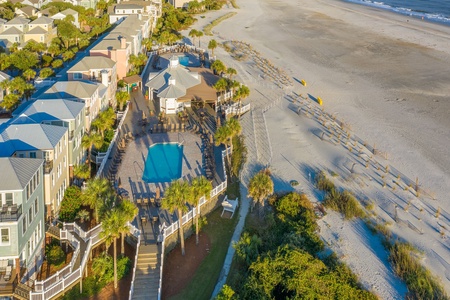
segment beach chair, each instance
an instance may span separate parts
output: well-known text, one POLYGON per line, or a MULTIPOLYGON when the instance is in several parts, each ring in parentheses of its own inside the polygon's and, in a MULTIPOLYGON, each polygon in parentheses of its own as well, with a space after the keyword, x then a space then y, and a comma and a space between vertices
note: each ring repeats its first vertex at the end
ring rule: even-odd
POLYGON ((142 203, 142 199, 140 198, 136 198, 136 201, 137 205, 141 205, 142 203))
POLYGON ((12 266, 8 266, 7 265, 6 270, 4 277, 5 281, 9 281, 11 277, 12 273, 12 266))
POLYGON ((143 204, 148 206, 149 200, 147 197, 144 197, 143 200, 143 204))

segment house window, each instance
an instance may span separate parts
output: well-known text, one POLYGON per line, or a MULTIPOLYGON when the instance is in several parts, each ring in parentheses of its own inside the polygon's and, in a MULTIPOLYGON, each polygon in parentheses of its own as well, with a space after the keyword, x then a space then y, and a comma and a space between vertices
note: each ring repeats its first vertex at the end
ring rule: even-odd
POLYGON ((9 228, 1 228, 1 243, 2 245, 6 245, 10 243, 9 228))
POLYGON ((33 216, 32 209, 34 208, 30 207, 28 214, 28 224, 31 224, 33 220, 33 216))
POLYGON ((39 210, 38 203, 38 196, 35 200, 34 204, 34 208, 35 216, 36 216, 39 210))
POLYGON ((30 152, 30 158, 36 158, 36 152, 30 152))
POLYGON ((22 231, 23 235, 24 235, 27 229, 26 215, 25 217, 24 215, 22 222, 22 231))
POLYGON ((44 40, 44 37, 42 35, 40 38, 41 42, 45 41, 44 40))
POLYGON ((5 196, 5 204, 9 206, 13 205, 13 193, 6 193, 5 196))
POLYGON ((79 80, 83 78, 82 73, 74 73, 73 76, 74 79, 79 80))

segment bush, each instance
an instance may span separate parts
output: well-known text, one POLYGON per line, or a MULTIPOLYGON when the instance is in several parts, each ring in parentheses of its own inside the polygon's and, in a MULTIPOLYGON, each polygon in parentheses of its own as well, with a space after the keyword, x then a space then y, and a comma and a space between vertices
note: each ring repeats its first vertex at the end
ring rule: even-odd
POLYGON ((65 262, 66 256, 60 245, 51 245, 46 253, 47 261, 51 264, 57 266, 59 266, 65 262))
POLYGON ((326 194, 324 204, 325 206, 330 208, 343 214, 346 219, 351 219, 355 217, 361 217, 361 218, 365 216, 365 214, 361 207, 359 203, 356 199, 350 192, 346 191, 341 192, 334 188, 326 194))
POLYGON ((73 222, 76 218, 78 213, 81 209, 82 202, 81 193, 81 189, 74 185, 67 188, 64 195, 63 201, 61 202, 61 206, 59 216, 60 220, 64 222, 73 222))
MULTIPOLYGON (((113 281, 114 281, 114 262, 112 257, 106 253, 94 259, 92 266, 93 275, 97 280, 105 285, 113 281)), ((131 268, 131 261, 128 257, 124 256, 117 259, 117 272, 118 280, 122 279, 123 277, 127 275, 131 268)))
POLYGON ((409 292, 407 298, 410 299, 449 299, 444 290, 435 277, 419 263, 415 255, 416 249, 409 244, 397 242, 391 246, 389 258, 397 275, 404 280, 407 285, 409 292))
POLYGON ((324 171, 320 171, 316 176, 316 185, 319 190, 330 192, 331 190, 335 189, 335 187, 334 183, 327 178, 325 173, 324 171))

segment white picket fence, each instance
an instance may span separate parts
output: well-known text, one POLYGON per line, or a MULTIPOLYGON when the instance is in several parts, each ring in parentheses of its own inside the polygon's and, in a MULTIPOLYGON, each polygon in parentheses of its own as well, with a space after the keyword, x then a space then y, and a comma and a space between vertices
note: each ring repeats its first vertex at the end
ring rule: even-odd
MULTIPOLYGON (((165 239, 172 234, 178 230, 179 226, 179 221, 172 223, 169 227, 159 226, 162 233, 163 240, 162 241, 162 249, 160 271, 160 276, 158 292, 158 300, 162 299, 161 298, 162 279, 163 273, 164 252, 165 244, 165 239)), ((227 155, 231 155, 231 148, 227 148, 222 151, 222 160, 224 175, 224 181, 213 189, 210 194, 210 198, 212 198, 223 192, 227 187, 227 178, 225 162, 225 158, 227 155)), ((193 207, 188 213, 182 216, 182 225, 186 224, 196 216, 200 210, 201 206, 205 204, 207 201, 206 197, 202 196, 199 201, 199 205, 197 207, 193 207)), ((132 295, 130 292, 130 300, 132 295)))
MULTIPOLYGON (((76 249, 69 265, 64 268, 45 280, 41 281, 35 281, 34 291, 30 291, 30 300, 47 300, 59 295, 62 292, 66 291, 66 289, 74 283, 81 279, 89 258, 89 254, 93 246, 97 245, 103 239, 99 236, 102 230, 101 223, 87 232, 83 231, 76 223, 64 223, 60 235, 61 239, 69 240, 72 244, 76 246, 76 249), (86 242, 88 243, 83 255, 80 265, 77 269, 73 270, 73 267, 78 255, 80 255, 80 246, 78 242, 70 231, 74 231, 78 235, 86 242)), ((129 223, 130 230, 133 234, 141 232, 129 223)))
POLYGON ((249 103, 241 107, 238 107, 238 105, 234 105, 230 106, 225 109, 225 114, 228 115, 232 114, 235 115, 240 115, 246 112, 250 111, 251 107, 251 104, 249 103))

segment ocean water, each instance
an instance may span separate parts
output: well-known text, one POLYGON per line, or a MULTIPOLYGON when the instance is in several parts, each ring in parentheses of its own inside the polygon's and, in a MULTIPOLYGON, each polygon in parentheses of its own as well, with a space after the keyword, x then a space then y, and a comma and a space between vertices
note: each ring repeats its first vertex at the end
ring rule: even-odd
POLYGON ((367 0, 345 0, 349 2, 360 4, 379 8, 412 17, 440 23, 450 26, 450 0, 385 0, 381 1, 367 0))

